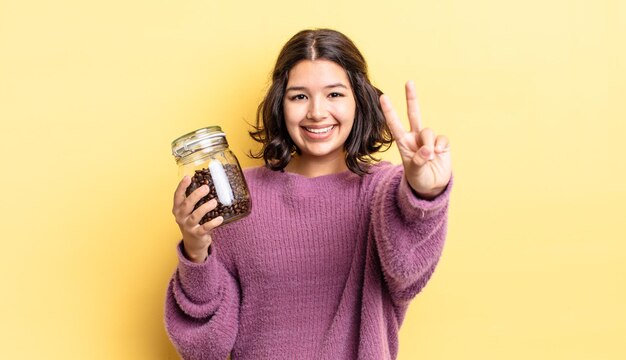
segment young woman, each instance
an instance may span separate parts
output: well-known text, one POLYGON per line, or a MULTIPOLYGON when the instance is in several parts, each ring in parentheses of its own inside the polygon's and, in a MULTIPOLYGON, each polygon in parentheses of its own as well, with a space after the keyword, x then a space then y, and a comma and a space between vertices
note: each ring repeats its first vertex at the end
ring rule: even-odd
POLYGON ((323 29, 301 31, 287 42, 278 57, 269 90, 257 113, 257 127, 250 135, 262 144, 262 150, 256 156, 264 159, 266 166, 244 170, 254 204, 251 214, 243 219, 220 227, 221 216, 199 226, 200 219, 217 205, 214 199, 194 210, 196 202, 209 193, 205 185, 185 198, 185 190, 191 179, 184 177, 175 192, 173 212, 183 237, 178 247, 179 264, 168 289, 165 318, 168 335, 184 359, 224 359, 230 354, 235 359, 395 359, 398 351, 398 331, 410 302, 427 283, 439 259, 446 234, 448 200, 451 187, 451 167, 449 143, 446 137, 422 127, 413 83, 406 83, 406 93, 410 131, 405 131, 388 98, 370 83, 364 58, 352 42, 340 32, 323 29), (392 135, 400 151, 402 166, 377 161, 373 155, 391 145, 392 135))

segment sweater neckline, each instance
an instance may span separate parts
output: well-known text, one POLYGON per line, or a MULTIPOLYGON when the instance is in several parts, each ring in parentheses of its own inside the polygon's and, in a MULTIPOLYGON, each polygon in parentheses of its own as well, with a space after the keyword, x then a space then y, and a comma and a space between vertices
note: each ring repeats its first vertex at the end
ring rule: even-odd
POLYGON ((282 171, 287 176, 291 178, 295 181, 304 182, 326 182, 331 181, 341 180, 353 173, 349 170, 344 170, 340 172, 323 175, 313 177, 309 177, 294 172, 282 171))
POLYGON ((285 171, 275 171, 264 167, 264 172, 274 173, 275 176, 283 180, 279 182, 286 186, 286 190, 294 195, 307 197, 312 196, 321 196, 328 195, 337 196, 336 192, 337 188, 342 188, 354 182, 359 176, 348 169, 341 172, 313 177, 308 177, 296 173, 285 171), (331 189, 335 191, 328 191, 331 189))

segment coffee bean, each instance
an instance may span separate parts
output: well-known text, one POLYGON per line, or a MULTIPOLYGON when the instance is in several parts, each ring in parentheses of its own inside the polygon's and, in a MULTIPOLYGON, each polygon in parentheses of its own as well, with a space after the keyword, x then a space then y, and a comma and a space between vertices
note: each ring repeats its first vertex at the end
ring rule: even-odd
POLYGON ((194 210, 214 197, 218 202, 217 208, 207 213, 200 221, 200 225, 218 216, 223 216, 224 219, 223 224, 239 219, 248 215, 251 207, 250 197, 246 183, 240 168, 234 164, 223 164, 224 169, 233 193, 233 204, 226 206, 220 203, 217 194, 211 175, 210 170, 206 168, 195 170, 195 173, 191 179, 191 183, 187 188, 185 192, 188 196, 199 187, 203 185, 209 186, 209 194, 199 200, 194 207, 194 210))

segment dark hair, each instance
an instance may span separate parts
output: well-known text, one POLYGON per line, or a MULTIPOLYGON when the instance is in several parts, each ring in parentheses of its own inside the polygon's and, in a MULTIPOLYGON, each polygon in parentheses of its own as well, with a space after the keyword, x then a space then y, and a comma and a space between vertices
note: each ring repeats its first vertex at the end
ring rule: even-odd
POLYGON ((273 170, 282 170, 290 161, 293 153, 301 153, 289 135, 285 123, 283 108, 283 103, 289 70, 300 61, 322 59, 333 61, 342 67, 346 72, 355 96, 356 108, 354 123, 350 133, 344 145, 346 152, 346 165, 353 172, 359 175, 367 174, 367 167, 373 161, 379 161, 373 156, 376 152, 387 150, 392 142, 392 137, 381 109, 379 99, 382 92, 371 84, 368 78, 366 61, 352 41, 340 32, 328 29, 301 30, 285 44, 278 57, 273 71, 271 84, 264 99, 258 106, 254 131, 248 132, 254 140, 264 145, 257 154, 249 153, 254 158, 263 158, 267 167, 273 170))

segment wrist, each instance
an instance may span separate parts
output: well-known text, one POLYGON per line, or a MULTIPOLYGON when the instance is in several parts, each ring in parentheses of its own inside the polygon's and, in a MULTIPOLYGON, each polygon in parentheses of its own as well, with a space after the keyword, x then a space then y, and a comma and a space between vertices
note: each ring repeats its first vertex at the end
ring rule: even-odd
POLYGON ((409 186, 414 194, 415 195, 420 198, 426 200, 432 200, 444 192, 446 187, 439 187, 431 189, 425 190, 417 190, 409 181, 409 186))
POLYGON ((205 262, 208 257, 209 253, 209 247, 192 251, 189 250, 185 248, 184 243, 183 246, 183 255, 189 260, 194 263, 201 263, 205 262))

